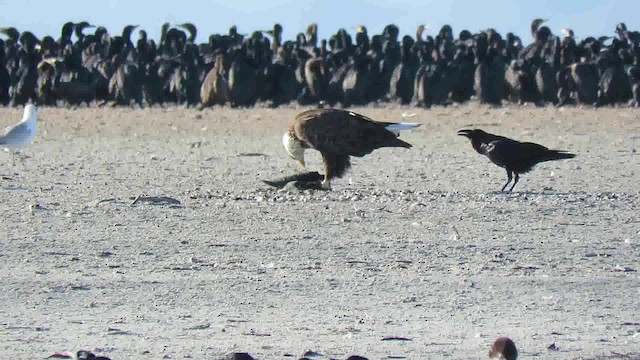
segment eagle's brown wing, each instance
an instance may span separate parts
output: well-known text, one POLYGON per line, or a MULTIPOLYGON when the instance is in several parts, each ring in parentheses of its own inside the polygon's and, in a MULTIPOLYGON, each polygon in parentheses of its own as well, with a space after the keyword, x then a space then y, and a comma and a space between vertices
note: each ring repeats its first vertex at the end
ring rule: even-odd
POLYGON ((362 157, 381 147, 402 147, 409 148, 411 145, 397 138, 395 134, 385 128, 385 123, 379 123, 367 117, 353 112, 336 109, 312 109, 300 113, 296 118, 293 124, 293 129, 295 136, 309 147, 324 153, 362 157))

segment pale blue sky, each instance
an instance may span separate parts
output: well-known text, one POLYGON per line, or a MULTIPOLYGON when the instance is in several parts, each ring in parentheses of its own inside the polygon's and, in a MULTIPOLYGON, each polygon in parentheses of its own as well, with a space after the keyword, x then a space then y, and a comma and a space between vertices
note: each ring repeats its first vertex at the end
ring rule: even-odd
POLYGON ((353 33, 353 26, 361 24, 367 26, 370 33, 379 33, 386 24, 394 23, 400 27, 401 34, 414 34, 416 26, 420 24, 430 25, 432 35, 444 24, 451 24, 455 34, 465 28, 473 32, 492 27, 503 33, 511 31, 521 36, 526 43, 530 40, 528 27, 531 20, 537 17, 550 19, 548 25, 554 33, 559 33, 562 27, 571 27, 579 38, 589 35, 612 35, 616 24, 624 20, 630 29, 640 29, 640 0, 436 0, 311 0, 159 0, 151 1, 127 0, 0 0, 0 27, 13 26, 22 31, 28 29, 38 36, 51 35, 57 38, 63 22, 86 20, 96 25, 103 25, 113 34, 119 34, 125 24, 139 24, 153 38, 158 39, 161 24, 167 21, 171 23, 193 22, 199 29, 198 42, 205 41, 210 33, 226 33, 231 25, 236 24, 241 33, 249 33, 254 30, 271 28, 274 22, 284 25, 285 39, 291 39, 311 22, 318 22, 320 38, 326 38, 342 27, 353 33))

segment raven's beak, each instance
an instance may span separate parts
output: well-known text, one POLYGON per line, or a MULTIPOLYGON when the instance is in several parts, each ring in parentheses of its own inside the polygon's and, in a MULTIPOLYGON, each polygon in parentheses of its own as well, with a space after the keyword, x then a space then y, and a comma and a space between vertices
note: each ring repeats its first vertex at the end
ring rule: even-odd
POLYGON ((468 137, 471 131, 471 130, 466 129, 462 129, 457 132, 457 135, 462 136, 468 137))

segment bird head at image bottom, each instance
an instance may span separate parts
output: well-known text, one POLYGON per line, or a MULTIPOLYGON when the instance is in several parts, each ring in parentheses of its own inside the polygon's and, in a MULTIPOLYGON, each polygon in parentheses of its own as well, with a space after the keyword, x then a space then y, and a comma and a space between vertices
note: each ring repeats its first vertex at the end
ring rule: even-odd
POLYGON ((110 358, 103 356, 99 356, 89 351, 85 350, 80 350, 75 353, 69 352, 57 352, 52 355, 48 356, 47 359, 61 359, 82 360, 111 360, 110 358))
POLYGON ((489 352, 489 358, 495 358, 509 360, 517 360, 518 352, 514 342, 508 337, 500 337, 495 340, 489 352))

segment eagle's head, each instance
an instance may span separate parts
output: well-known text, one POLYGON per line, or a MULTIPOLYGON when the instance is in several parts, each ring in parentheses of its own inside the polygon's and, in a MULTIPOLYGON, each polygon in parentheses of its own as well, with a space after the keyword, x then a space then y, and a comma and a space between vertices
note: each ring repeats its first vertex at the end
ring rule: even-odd
POLYGON ((297 161, 301 164, 303 168, 305 167, 304 154, 305 149, 300 141, 290 134, 290 132, 285 132, 282 139, 284 147, 290 157, 297 161))

